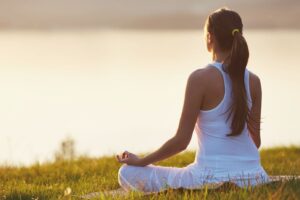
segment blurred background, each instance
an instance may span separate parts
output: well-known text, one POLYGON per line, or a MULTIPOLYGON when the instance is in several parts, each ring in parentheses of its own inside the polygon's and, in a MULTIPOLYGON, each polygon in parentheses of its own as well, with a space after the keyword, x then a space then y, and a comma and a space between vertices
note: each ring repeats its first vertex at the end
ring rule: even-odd
MULTIPOLYGON (((262 118, 262 148, 274 146, 300 144, 299 118, 300 108, 300 68, 299 63, 300 41, 300 1, 296 0, 255 0, 251 1, 241 0, 150 0, 22 0, 0 0, 0 165, 24 165, 51 160, 60 155, 57 149, 67 144, 72 147, 70 155, 77 153, 92 156, 111 155, 126 150, 136 153, 149 152, 155 150, 176 133, 181 113, 187 77, 194 70, 203 67, 212 60, 206 49, 203 36, 203 27, 207 15, 224 5, 236 11, 241 15, 244 25, 244 34, 250 49, 248 68, 261 78, 263 93, 262 118)), ((188 149, 196 149, 197 143, 195 133, 188 149)))

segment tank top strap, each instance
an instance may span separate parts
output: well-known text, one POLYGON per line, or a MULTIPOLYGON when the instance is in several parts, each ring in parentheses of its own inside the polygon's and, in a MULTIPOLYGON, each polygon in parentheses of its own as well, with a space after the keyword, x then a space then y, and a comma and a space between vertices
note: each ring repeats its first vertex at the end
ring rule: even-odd
MULTIPOLYGON (((219 62, 213 61, 213 62, 209 64, 209 65, 213 66, 218 69, 221 73, 224 81, 225 91, 225 93, 230 93, 231 91, 231 81, 229 75, 223 70, 222 66, 223 64, 219 62)), ((250 73, 248 69, 246 68, 245 70, 244 81, 247 96, 247 100, 248 106, 250 109, 252 105, 252 101, 250 89, 250 73)))
POLYGON ((223 70, 222 66, 223 64, 219 62, 213 61, 215 62, 210 63, 209 65, 213 66, 218 69, 221 73, 223 78, 225 90, 225 93, 229 92, 231 83, 230 78, 227 73, 223 70))

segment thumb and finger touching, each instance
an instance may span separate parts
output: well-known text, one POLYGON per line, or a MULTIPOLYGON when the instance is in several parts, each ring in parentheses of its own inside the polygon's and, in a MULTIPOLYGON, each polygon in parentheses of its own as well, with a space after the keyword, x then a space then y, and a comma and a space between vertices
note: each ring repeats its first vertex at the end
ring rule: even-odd
POLYGON ((116 155, 116 157, 118 161, 123 163, 127 161, 129 157, 131 157, 132 154, 130 152, 126 151, 124 151, 121 155, 120 157, 120 155, 116 155))

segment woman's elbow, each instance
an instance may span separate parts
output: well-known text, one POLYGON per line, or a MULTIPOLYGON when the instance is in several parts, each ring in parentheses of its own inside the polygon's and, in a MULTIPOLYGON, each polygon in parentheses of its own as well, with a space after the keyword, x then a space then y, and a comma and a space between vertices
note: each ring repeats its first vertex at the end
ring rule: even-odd
POLYGON ((180 141, 178 144, 179 151, 183 151, 187 149, 189 142, 184 141, 180 141))
POLYGON ((188 146, 190 142, 190 138, 186 137, 179 136, 175 136, 174 138, 174 142, 177 149, 177 150, 181 151, 185 151, 183 150, 187 149, 188 146))
POLYGON ((185 145, 180 145, 178 148, 179 152, 186 150, 187 146, 185 145))

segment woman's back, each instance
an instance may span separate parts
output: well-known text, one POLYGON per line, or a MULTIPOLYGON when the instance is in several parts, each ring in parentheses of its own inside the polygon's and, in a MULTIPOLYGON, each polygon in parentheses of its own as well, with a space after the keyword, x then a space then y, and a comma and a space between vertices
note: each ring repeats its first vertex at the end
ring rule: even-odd
MULTIPOLYGON (((231 125, 232 117, 229 117, 230 108, 232 101, 232 87, 230 77, 222 68, 222 63, 214 61, 216 62, 211 63, 209 67, 214 69, 209 69, 214 77, 215 78, 210 77, 210 81, 205 99, 209 102, 215 102, 214 108, 204 102, 203 107, 207 108, 210 107, 210 109, 201 109, 197 121, 195 128, 197 134, 199 147, 196 155, 195 162, 208 167, 218 168, 222 169, 225 168, 229 171, 234 170, 237 168, 245 169, 251 167, 260 163, 259 153, 250 135, 246 124, 241 134, 236 136, 227 136, 231 130, 231 125)), ((252 99, 250 89, 249 72, 246 68, 244 79, 247 96, 247 100, 249 109, 250 111, 252 107, 252 99)))

